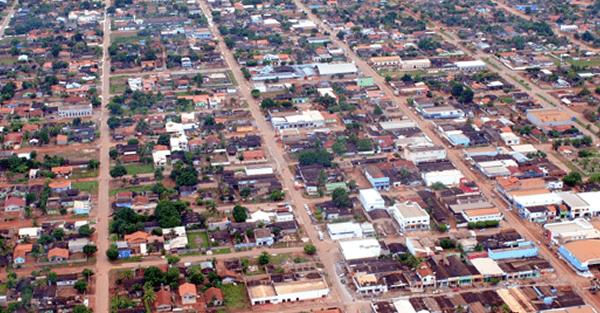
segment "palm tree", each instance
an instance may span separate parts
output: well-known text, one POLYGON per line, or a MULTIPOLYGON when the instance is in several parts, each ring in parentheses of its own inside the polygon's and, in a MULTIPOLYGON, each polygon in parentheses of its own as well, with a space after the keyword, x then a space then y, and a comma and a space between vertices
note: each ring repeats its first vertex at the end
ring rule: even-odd
POLYGON ((154 302, 156 298, 156 295, 152 287, 149 283, 146 283, 145 287, 144 285, 144 290, 145 290, 143 295, 142 298, 145 303, 150 304, 154 302))
POLYGON ((121 274, 122 279, 129 279, 133 278, 133 274, 132 270, 128 269, 130 270, 127 270, 121 274))

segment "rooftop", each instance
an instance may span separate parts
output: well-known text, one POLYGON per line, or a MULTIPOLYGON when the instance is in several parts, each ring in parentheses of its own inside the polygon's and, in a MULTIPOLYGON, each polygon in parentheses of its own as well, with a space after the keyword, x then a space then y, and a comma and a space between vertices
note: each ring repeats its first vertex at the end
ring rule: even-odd
POLYGON ((328 286, 324 279, 320 278, 316 279, 297 281, 281 283, 274 284, 274 288, 278 295, 289 294, 319 290, 327 289, 328 286))

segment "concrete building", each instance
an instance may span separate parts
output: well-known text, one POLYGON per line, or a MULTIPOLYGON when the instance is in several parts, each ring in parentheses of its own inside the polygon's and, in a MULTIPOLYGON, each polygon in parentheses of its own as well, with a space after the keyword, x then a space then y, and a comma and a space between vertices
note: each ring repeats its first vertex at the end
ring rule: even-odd
POLYGON ((421 176, 426 185, 426 186, 430 186, 438 182, 442 183, 447 186, 459 184, 462 179, 464 179, 464 175, 460 171, 456 169, 451 170, 437 171, 427 172, 421 173, 421 176))
POLYGON ((541 128, 545 126, 551 127, 554 126, 572 125, 573 119, 568 113, 560 109, 556 108, 544 108, 538 109, 527 110, 527 119, 533 124, 541 128))
POLYGON ((332 64, 326 63, 320 63, 316 65, 318 71, 321 76, 325 76, 351 74, 357 74, 358 70, 355 64, 351 63, 332 64))
POLYGON ((373 165, 367 165, 365 169, 364 174, 371 184, 374 189, 379 190, 384 189, 389 191, 390 185, 390 178, 383 174, 381 170, 377 167, 373 165))
POLYGON ((430 229, 430 215, 415 202, 398 203, 388 209, 388 211, 398 224, 401 232, 422 229, 430 229))
POLYGON ((563 202, 569 209, 570 213, 573 218, 582 217, 588 217, 592 215, 590 205, 579 196, 578 194, 570 192, 560 192, 556 194, 561 198, 563 202))
POLYGON ((558 249, 559 253, 569 262, 571 266, 580 271, 584 272, 589 270, 589 266, 600 264, 600 239, 586 239, 582 240, 578 240, 565 243, 560 247, 558 249))
POLYGON ((281 114, 269 113, 271 122, 275 130, 287 129, 296 128, 317 128, 325 126, 325 121, 321 113, 318 111, 307 110, 309 111, 302 111, 301 113, 289 114, 281 114))
POLYGON ((345 260, 347 261, 363 259, 369 259, 378 258, 381 254, 381 246, 377 240, 378 239, 370 238, 369 239, 365 239, 349 241, 342 241, 338 243, 342 254, 345 260))
POLYGON ((58 106, 58 114, 60 118, 66 118, 87 117, 93 115, 93 108, 91 103, 84 105, 74 105, 58 106))
POLYGON ((279 283, 263 284, 247 287, 248 294, 252 305, 275 304, 286 302, 293 302, 320 299, 326 297, 328 294, 330 289, 323 278, 319 278, 317 279, 310 279, 294 281, 287 281, 279 283))
POLYGON ((423 162, 429 162, 446 159, 447 155, 446 149, 442 146, 436 145, 429 146, 409 146, 404 149, 404 158, 416 164, 423 162))
POLYGON ((479 209, 465 210, 461 212, 461 214, 465 220, 469 223, 474 223, 482 221, 498 221, 502 220, 502 213, 496 208, 481 208, 479 209))
POLYGON ((382 66, 399 65, 402 61, 400 57, 398 56, 389 56, 385 57, 373 57, 370 59, 370 63, 375 66, 382 66))
POLYGON ((557 205, 562 204, 562 198, 555 193, 551 193, 548 189, 534 189, 532 190, 523 190, 508 192, 508 196, 513 202, 516 207, 520 209, 526 207, 540 206, 553 205, 557 205))
POLYGON ((364 209, 368 212, 372 210, 379 209, 386 209, 384 200, 376 189, 361 189, 359 192, 359 196, 361 204, 362 204, 364 209))
POLYGON ((504 246, 505 247, 488 248, 488 255, 491 259, 495 260, 508 259, 516 259, 526 257, 533 257, 538 255, 538 248, 533 242, 529 241, 519 241, 516 245, 504 246))
POLYGON ((600 215, 600 191, 592 191, 594 192, 589 192, 577 193, 577 196, 588 204, 588 211, 591 216, 596 216, 600 215))
POLYGON ((436 106, 432 107, 423 108, 419 107, 417 109, 420 114, 425 118, 430 119, 442 119, 457 118, 461 118, 465 116, 464 112, 460 109, 455 108, 451 106, 436 106))
POLYGON ((360 224, 353 222, 346 222, 344 223, 331 223, 327 224, 327 229, 328 233, 332 240, 337 240, 357 238, 362 238, 363 236, 362 228, 360 224))
POLYGON ((487 64, 484 62, 480 60, 475 60, 473 61, 462 61, 454 62, 454 64, 460 72, 461 71, 478 71, 487 69, 487 64))
POLYGON ((412 60, 402 60, 400 63, 400 67, 403 69, 427 68, 431 67, 431 61, 428 59, 414 59, 412 60))
POLYGON ((596 239, 600 238, 600 232, 589 222, 582 218, 573 219, 575 220, 553 223, 548 223, 543 226, 547 231, 547 236, 548 240, 556 244, 577 240, 590 239, 596 239))

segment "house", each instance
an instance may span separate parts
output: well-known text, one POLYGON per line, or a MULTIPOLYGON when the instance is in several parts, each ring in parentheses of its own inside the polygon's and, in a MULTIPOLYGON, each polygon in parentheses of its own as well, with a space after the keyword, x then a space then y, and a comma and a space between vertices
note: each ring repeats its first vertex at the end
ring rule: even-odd
POLYGON ((124 238, 127 243, 131 245, 135 244, 139 244, 146 243, 149 236, 151 236, 147 233, 142 231, 138 231, 131 234, 127 235, 124 236, 124 238))
POLYGON ((255 230, 254 231, 254 236, 256 241, 256 245, 259 246, 272 246, 274 242, 274 239, 270 229, 266 228, 260 228, 255 230))
POLYGON ((244 162, 245 161, 252 161, 263 160, 265 159, 264 152, 261 150, 247 150, 242 152, 244 162))
POLYGON ((178 287, 179 294, 182 300, 182 304, 192 304, 196 303, 197 292, 196 285, 195 285, 191 283, 185 283, 181 285, 178 287))
POLYGON ((69 250, 67 249, 57 248, 53 248, 48 251, 48 260, 51 262, 58 262, 67 261, 69 258, 69 250))
POLYGON ((171 292, 162 288, 157 292, 156 291, 155 296, 154 307, 157 312, 162 312, 171 311, 172 309, 173 303, 171 295, 171 292))
POLYGON ((26 205, 26 201, 22 199, 15 197, 10 197, 5 201, 4 206, 4 208, 6 212, 10 212, 19 211, 24 209, 26 205))
POLYGON ((31 244, 19 244, 14 248, 13 255, 13 262, 16 264, 22 264, 26 262, 26 255, 30 253, 31 253, 33 245, 31 244))
POLYGON ((212 304, 212 306, 218 306, 222 305, 224 301, 224 297, 223 292, 221 289, 215 287, 211 287, 205 291, 205 295, 206 301, 209 305, 212 304))
POLYGON ((361 225, 357 223, 351 222, 346 222, 344 223, 327 223, 327 229, 328 233, 332 240, 348 239, 355 238, 363 238, 363 231, 361 225))
POLYGON ((19 238, 24 239, 22 238, 28 237, 31 239, 36 239, 40 237, 42 229, 41 227, 25 227, 19 229, 19 238))
POLYGON ((374 189, 379 190, 384 189, 389 191, 390 185, 390 178, 383 174, 379 168, 374 165, 368 165, 365 169, 364 174, 371 184, 374 189))
POLYGON ((54 181, 49 184, 49 186, 54 192, 58 192, 67 190, 71 189, 71 181, 70 181, 64 180, 66 181, 54 181))
POLYGON ((73 286, 79 279, 79 274, 62 274, 64 275, 59 275, 57 276, 57 280, 56 282, 57 286, 73 286))
POLYGON ((60 134, 58 135, 57 136, 57 145, 67 145, 68 141, 68 137, 65 135, 60 134))

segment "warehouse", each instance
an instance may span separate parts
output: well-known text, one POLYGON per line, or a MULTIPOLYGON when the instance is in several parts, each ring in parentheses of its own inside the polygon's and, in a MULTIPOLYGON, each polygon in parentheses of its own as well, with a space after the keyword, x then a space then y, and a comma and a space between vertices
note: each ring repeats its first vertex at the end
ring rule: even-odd
POLYGON ((483 70, 487 69, 487 64, 484 62, 480 60, 476 60, 472 61, 464 61, 454 62, 454 64, 460 72, 461 71, 476 71, 483 70))
POLYGON ((340 249, 345 261, 363 259, 373 259, 378 258, 381 254, 381 246, 378 241, 374 237, 369 239, 365 239, 349 241, 345 241, 339 242, 340 249))
POLYGON ((333 64, 324 63, 318 64, 316 66, 320 75, 323 76, 339 75, 350 74, 357 74, 358 70, 355 64, 351 63, 333 64))
POLYGON ((272 304, 276 304, 284 302, 292 302, 316 299, 323 298, 327 296, 330 290, 326 281, 322 278, 310 279, 294 281, 288 281, 279 283, 263 284, 251 286, 247 287, 248 294, 252 305, 272 304))
POLYGON ((418 110, 424 118, 433 119, 461 118, 465 116, 464 112, 451 106, 436 106, 424 108, 418 107, 418 110))
POLYGON ((364 209, 368 212, 372 210, 379 209, 386 209, 384 200, 376 189, 362 189, 359 191, 360 197, 360 201, 364 209))
POLYGON ((585 239, 583 240, 571 241, 564 244, 558 249, 559 253, 565 258, 572 267, 580 271, 589 271, 589 266, 600 264, 600 239, 585 239))
POLYGON ((281 113, 283 114, 269 113, 271 122, 275 130, 289 129, 296 128, 317 128, 325 126, 325 121, 322 115, 319 111, 313 110, 309 110, 307 111, 303 111, 299 113, 289 114, 281 113))
POLYGON ((426 186, 430 186, 438 182, 439 182, 447 186, 453 185, 457 185, 465 177, 460 171, 456 169, 451 170, 439 171, 434 171, 421 174, 422 178, 426 185, 426 186))
POLYGON ((564 111, 557 108, 545 108, 541 109, 537 109, 527 110, 527 119, 533 124, 541 128, 544 126, 552 127, 555 126, 572 125, 573 119, 568 113, 564 111))

